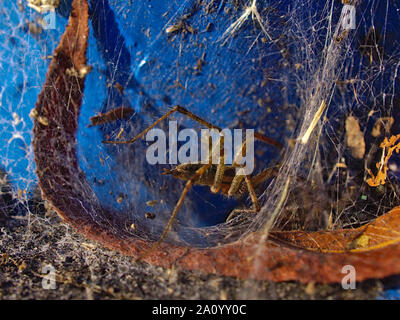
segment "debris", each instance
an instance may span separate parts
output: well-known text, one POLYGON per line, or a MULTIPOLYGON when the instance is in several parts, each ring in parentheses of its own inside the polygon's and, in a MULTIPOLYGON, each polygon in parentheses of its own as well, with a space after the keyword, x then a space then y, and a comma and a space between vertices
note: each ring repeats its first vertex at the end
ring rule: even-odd
POLYGON ((151 219, 151 220, 155 218, 157 216, 155 214, 150 212, 146 212, 145 215, 146 219, 151 219))
POLYGON ((384 117, 377 119, 372 130, 372 133, 371 133, 373 137, 377 137, 389 133, 391 128, 394 123, 394 118, 392 117, 384 117))
POLYGON ((316 126, 324 111, 326 107, 326 103, 325 100, 322 100, 322 101, 319 108, 314 117, 310 125, 304 135, 301 139, 301 143, 305 145, 308 141, 312 132, 316 126))
POLYGON ((349 116, 346 120, 345 126, 346 128, 346 138, 347 146, 350 148, 352 156, 357 159, 363 159, 365 152, 365 144, 363 132, 361 130, 357 119, 353 116, 349 116))
POLYGON ((66 73, 68 76, 75 77, 83 78, 89 73, 90 73, 93 67, 91 66, 86 65, 77 70, 72 67, 73 68, 66 69, 66 73))
POLYGON ((152 201, 147 201, 146 204, 148 206, 154 206, 160 201, 156 200, 150 200, 152 201))
POLYGON ((105 113, 101 113, 97 115, 90 118, 91 124, 88 126, 90 127, 103 124, 117 120, 121 120, 128 119, 134 112, 133 108, 121 106, 123 107, 116 108, 109 111, 105 113))

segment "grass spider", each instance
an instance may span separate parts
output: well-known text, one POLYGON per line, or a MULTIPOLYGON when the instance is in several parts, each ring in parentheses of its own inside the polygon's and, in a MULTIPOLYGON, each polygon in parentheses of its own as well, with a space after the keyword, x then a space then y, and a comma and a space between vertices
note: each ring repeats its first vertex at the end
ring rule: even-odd
MULTIPOLYGON (((242 198, 247 192, 250 196, 253 206, 247 209, 234 209, 226 220, 228 221, 238 213, 256 213, 260 210, 260 206, 257 196, 255 192, 255 188, 276 174, 278 166, 268 168, 253 176, 237 174, 236 169, 241 166, 237 162, 237 156, 235 157, 232 165, 226 165, 224 157, 224 135, 220 136, 219 164, 212 164, 212 157, 214 150, 209 153, 210 157, 208 163, 183 163, 170 170, 164 169, 163 174, 169 174, 176 178, 186 181, 186 184, 166 226, 159 240, 146 252, 136 260, 141 259, 148 255, 151 251, 158 247, 165 238, 188 192, 193 185, 202 185, 209 186, 211 192, 215 193, 219 192, 229 197, 233 197, 242 198)), ((193 120, 210 129, 214 129, 221 133, 222 129, 204 120, 181 106, 175 106, 134 138, 124 141, 120 140, 114 141, 102 141, 106 144, 130 144, 135 142, 158 124, 176 112, 180 113, 187 116, 193 120)), ((255 132, 254 138, 266 143, 272 145, 281 151, 282 145, 278 142, 259 133, 255 132)), ((247 142, 245 140, 240 151, 243 152, 247 142)))

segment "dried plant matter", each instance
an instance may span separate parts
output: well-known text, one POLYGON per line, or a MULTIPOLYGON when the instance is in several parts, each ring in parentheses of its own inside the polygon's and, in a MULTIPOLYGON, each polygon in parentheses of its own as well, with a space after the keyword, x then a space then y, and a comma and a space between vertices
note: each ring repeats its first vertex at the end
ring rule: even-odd
POLYGON ((346 120, 346 128, 347 144, 351 151, 352 156, 357 159, 361 159, 364 157, 365 151, 365 144, 364 137, 357 119, 353 116, 349 116, 346 120))
POLYGON ((374 175, 371 170, 367 170, 371 177, 366 182, 372 187, 374 187, 385 184, 387 176, 388 166, 388 162, 392 156, 394 151, 399 154, 400 148, 400 142, 396 144, 396 142, 400 139, 400 135, 396 135, 389 138, 385 138, 383 142, 382 142, 380 146, 382 149, 382 154, 381 161, 375 164, 378 170, 378 174, 374 175))

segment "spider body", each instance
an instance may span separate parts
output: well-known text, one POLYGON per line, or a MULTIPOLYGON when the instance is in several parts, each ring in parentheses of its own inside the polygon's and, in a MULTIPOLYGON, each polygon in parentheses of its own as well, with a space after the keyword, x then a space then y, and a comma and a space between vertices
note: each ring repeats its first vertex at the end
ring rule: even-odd
MULTIPOLYGON (((194 176, 197 170, 198 170, 205 164, 199 163, 185 163, 181 164, 170 170, 164 169, 163 174, 171 175, 176 178, 186 181, 190 181, 194 176)), ((236 173, 236 168, 232 166, 226 166, 222 181, 219 190, 211 190, 214 193, 221 193, 224 195, 229 197, 229 188, 232 183, 236 173)), ((209 167, 205 171, 199 178, 195 180, 194 185, 210 186, 210 190, 211 189, 214 184, 216 173, 219 166, 214 164, 209 167)), ((238 196, 246 191, 245 186, 242 181, 240 188, 238 189, 242 192, 239 192, 233 196, 238 196)))
MULTIPOLYGON (((194 183, 194 185, 209 186, 212 193, 220 193, 228 197, 233 197, 239 199, 248 194, 248 190, 245 181, 242 180, 235 194, 229 194, 229 190, 235 178, 237 167, 235 166, 226 166, 219 190, 215 190, 212 188, 214 184, 216 175, 219 166, 213 163, 194 183)), ((163 175, 171 175, 176 178, 181 180, 188 181, 192 179, 195 174, 203 165, 202 163, 185 163, 179 165, 172 169, 164 169, 163 175)), ((263 182, 277 173, 277 167, 268 168, 268 171, 263 172, 251 178, 251 182, 254 188, 258 187, 263 182)))

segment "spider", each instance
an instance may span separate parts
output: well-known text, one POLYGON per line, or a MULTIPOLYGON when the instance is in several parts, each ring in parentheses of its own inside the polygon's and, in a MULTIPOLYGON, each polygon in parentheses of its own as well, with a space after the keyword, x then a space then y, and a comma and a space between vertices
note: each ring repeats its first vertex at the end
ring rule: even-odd
MULTIPOLYGON (((237 213, 256 213, 260 211, 260 205, 255 191, 255 187, 260 186, 263 182, 276 175, 279 165, 265 169, 253 177, 248 175, 238 174, 237 169, 241 167, 237 162, 236 156, 232 165, 226 165, 224 158, 224 135, 220 136, 220 152, 218 164, 212 164, 212 156, 214 152, 210 150, 208 163, 183 163, 170 170, 164 169, 163 174, 171 175, 176 178, 186 181, 186 184, 166 226, 159 240, 146 252, 136 259, 141 260, 160 245, 165 238, 188 192, 193 185, 200 185, 209 186, 211 192, 215 193, 219 192, 226 196, 240 198, 244 196, 247 190, 253 205, 253 208, 241 209, 234 209, 228 217, 227 221, 231 220, 237 213)), ((193 120, 210 129, 214 129, 221 133, 222 129, 204 120, 181 106, 175 106, 134 138, 124 141, 120 140, 114 141, 104 140, 103 143, 108 144, 130 144, 135 142, 158 124, 176 112, 180 113, 187 116, 193 120)), ((282 149, 282 144, 259 133, 255 132, 253 137, 265 143, 275 146, 280 152, 282 149)), ((242 154, 247 142, 245 140, 238 154, 242 154)))
POLYGON ((35 10, 41 14, 52 10, 58 7, 60 3, 60 0, 27 0, 28 2, 27 6, 35 10))

